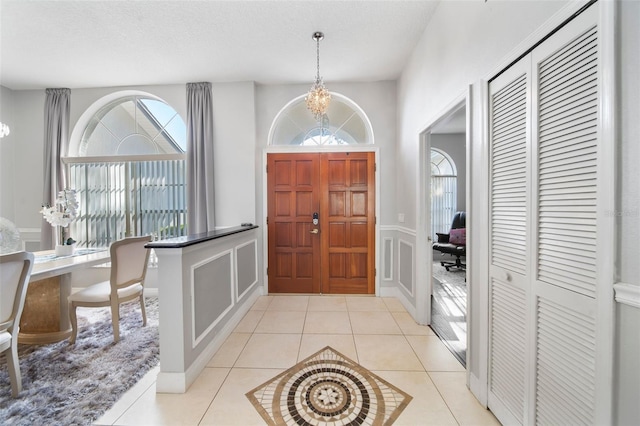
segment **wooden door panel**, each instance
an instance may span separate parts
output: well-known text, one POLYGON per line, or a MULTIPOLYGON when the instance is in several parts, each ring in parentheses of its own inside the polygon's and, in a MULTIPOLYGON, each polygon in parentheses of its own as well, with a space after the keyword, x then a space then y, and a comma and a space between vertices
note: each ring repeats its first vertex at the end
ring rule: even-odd
POLYGON ((296 257, 296 276, 300 278, 313 279, 313 253, 298 253, 296 257))
POLYGON ((314 227, 312 223, 296 223, 297 230, 296 234, 297 238, 297 242, 296 246, 299 248, 303 248, 312 249, 314 241, 317 239, 317 236, 311 233, 311 232, 314 227))
POLYGON ((295 216, 300 217, 308 216, 311 217, 315 210, 313 209, 316 208, 317 210, 317 206, 314 206, 313 199, 314 196, 313 191, 298 191, 296 195, 296 203, 295 216))
POLYGON ((323 257, 322 264, 322 292, 327 293, 358 294, 373 294, 375 290, 375 160, 374 153, 332 153, 322 154, 321 171, 322 198, 321 211, 328 213, 321 216, 321 228, 325 231, 321 240, 323 257))
POLYGON ((368 275, 368 270, 367 253, 352 253, 349 255, 350 265, 350 278, 366 279, 368 275))
POLYGON ((366 217, 368 213, 367 193, 359 191, 358 192, 352 191, 351 194, 351 201, 350 205, 351 209, 351 217, 358 217, 356 216, 366 217))
POLYGON ((329 222, 329 247, 346 247, 347 233, 347 224, 339 222, 329 222))
POLYGON ((334 279, 347 279, 346 254, 344 253, 329 253, 329 267, 328 274, 329 278, 334 279))
POLYGON ((291 253, 278 253, 273 263, 277 266, 272 269, 275 276, 280 277, 289 278, 292 274, 292 266, 291 257, 292 257, 291 253))
POLYGON ((352 248, 368 248, 368 224, 365 222, 352 222, 350 225, 350 234, 349 232, 350 240, 350 244, 352 248))
POLYGON ((288 192, 277 192, 273 195, 275 195, 275 203, 273 215, 275 217, 289 217, 291 214, 291 194, 288 192))
POLYGON ((318 154, 268 154, 267 159, 268 213, 268 262, 269 292, 280 293, 318 293, 320 289, 320 234, 311 234, 313 212, 319 211, 320 205, 319 185, 320 171, 320 159, 318 154))
POLYGON ((274 179, 273 184, 277 187, 284 186, 282 187, 287 187, 291 185, 291 167, 292 165, 290 161, 276 161, 271 165, 272 169, 273 179, 274 179))
POLYGON ((351 176, 350 183, 352 187, 360 186, 367 187, 368 183, 368 160, 352 160, 350 163, 351 176))
POLYGON ((285 223, 281 222, 274 224, 274 231, 275 246, 279 248, 285 248, 292 247, 292 230, 291 232, 292 224, 290 223, 285 223))
POLYGON ((338 191, 332 191, 329 195, 329 199, 328 212, 329 216, 334 217, 344 217, 347 211, 346 208, 347 204, 346 199, 346 195, 344 191, 336 192, 338 191))
POLYGON ((326 177, 328 180, 328 184, 332 186, 341 185, 345 185, 346 179, 346 161, 338 159, 332 159, 327 166, 328 173, 326 177))

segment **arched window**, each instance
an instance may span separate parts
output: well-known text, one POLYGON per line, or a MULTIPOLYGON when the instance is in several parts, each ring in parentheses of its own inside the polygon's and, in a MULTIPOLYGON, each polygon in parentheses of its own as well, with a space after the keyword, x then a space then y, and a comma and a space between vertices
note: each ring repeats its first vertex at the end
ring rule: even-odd
POLYGON ((175 153, 184 153, 186 149, 186 127, 184 121, 174 109, 163 101, 143 96, 127 96, 110 102, 101 108, 92 118, 83 133, 78 154, 84 156, 149 155, 175 153))
POLYGON ((307 146, 373 144, 373 131, 367 116, 358 105, 344 96, 336 93, 332 93, 332 99, 327 111, 320 120, 316 120, 306 106, 303 95, 291 101, 278 113, 272 125, 269 138, 269 145, 284 145, 307 146))
POLYGON ((80 216, 71 226, 71 235, 81 247, 106 247, 112 242, 128 236, 151 235, 162 238, 184 235, 186 218, 186 168, 185 164, 186 128, 183 118, 167 103, 150 95, 128 93, 124 96, 100 100, 85 112, 73 134, 79 134, 75 141, 76 156, 63 158, 68 167, 69 187, 78 191, 80 203, 80 216))
POLYGON ((433 148, 431 150, 431 230, 432 238, 437 241, 436 233, 449 233, 452 220, 457 208, 457 176, 455 164, 449 155, 439 149, 433 148))

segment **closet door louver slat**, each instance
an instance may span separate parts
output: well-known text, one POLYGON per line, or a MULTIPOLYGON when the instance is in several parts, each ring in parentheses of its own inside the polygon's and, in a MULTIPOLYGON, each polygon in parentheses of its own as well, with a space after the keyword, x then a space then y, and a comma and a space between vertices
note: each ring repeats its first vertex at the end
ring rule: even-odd
POLYGON ((537 279, 550 284, 591 297, 595 297, 596 276, 595 261, 597 205, 597 189, 598 95, 596 73, 598 57, 597 52, 597 32, 592 28, 549 58, 540 63, 539 87, 538 142, 539 149, 538 162, 538 254, 537 279), (575 236, 570 232, 559 234, 556 230, 580 224, 581 247, 570 246, 575 236), (563 178, 571 178, 570 185, 562 185, 563 178), (558 78, 569 73, 572 78, 558 78), (547 109, 553 109, 553 113, 547 113, 547 109), (576 105, 575 98, 581 99, 576 105))
POLYGON ((597 28, 591 24, 584 25, 581 31, 577 26, 569 32, 575 35, 564 45, 555 41, 533 53, 532 62, 539 73, 533 77, 537 105, 534 109, 534 187, 536 213, 535 222, 535 273, 532 296, 536 307, 534 315, 536 351, 534 420, 536 424, 594 424, 595 415, 596 345, 596 323, 594 311, 597 284, 598 258, 597 222, 599 209, 598 176, 599 114, 600 96, 598 83, 599 57, 597 28))
POLYGON ((526 266, 526 254, 522 247, 526 237, 526 165, 527 159, 526 146, 527 80, 526 75, 520 75, 492 96, 491 178, 492 182, 491 195, 491 214, 492 220, 491 257, 492 264, 524 275, 526 266))
POLYGON ((537 386, 536 419, 538 424, 558 424, 560 417, 563 424, 592 424, 594 416, 595 394, 595 320, 589 316, 543 298, 538 298, 537 338, 538 342, 537 359, 537 386))
POLYGON ((499 280, 492 280, 491 285, 492 314, 491 319, 491 348, 490 367, 491 371, 490 392, 500 399, 505 408, 517 419, 522 419, 524 414, 524 407, 525 339, 526 333, 524 312, 526 308, 524 291, 499 280))
POLYGON ((527 280, 527 272, 530 268, 527 248, 528 240, 528 218, 530 214, 528 207, 529 167, 529 143, 530 133, 527 127, 527 122, 530 111, 530 95, 528 89, 530 78, 526 71, 530 66, 530 62, 526 62, 500 77, 490 88, 490 257, 491 266, 490 289, 490 331, 489 404, 502 422, 508 424, 524 422, 525 415, 527 347, 526 318, 528 294, 524 286, 527 280))

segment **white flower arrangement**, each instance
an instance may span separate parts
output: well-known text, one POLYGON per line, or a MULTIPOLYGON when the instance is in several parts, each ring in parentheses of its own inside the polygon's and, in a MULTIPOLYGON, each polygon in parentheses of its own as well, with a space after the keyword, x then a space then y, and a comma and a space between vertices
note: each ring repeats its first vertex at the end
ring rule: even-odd
POLYGON ((64 189, 58 193, 54 206, 44 205, 40 211, 43 215, 44 219, 53 226, 59 227, 60 235, 60 244, 65 245, 71 245, 76 242, 71 238, 66 238, 66 233, 65 229, 76 219, 78 213, 79 203, 77 199, 77 194, 76 190, 68 189, 64 189))

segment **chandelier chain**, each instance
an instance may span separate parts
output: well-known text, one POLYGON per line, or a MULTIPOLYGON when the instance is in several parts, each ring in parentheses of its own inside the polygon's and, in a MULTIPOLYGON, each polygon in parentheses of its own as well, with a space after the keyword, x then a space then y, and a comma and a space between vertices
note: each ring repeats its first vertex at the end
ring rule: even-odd
POLYGON ((319 47, 320 39, 318 38, 316 38, 317 48, 317 70, 316 81, 319 81, 320 79, 320 68, 319 64, 320 58, 319 47))

